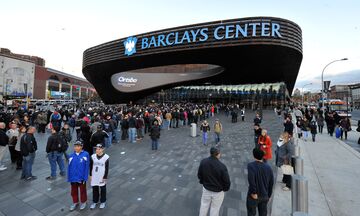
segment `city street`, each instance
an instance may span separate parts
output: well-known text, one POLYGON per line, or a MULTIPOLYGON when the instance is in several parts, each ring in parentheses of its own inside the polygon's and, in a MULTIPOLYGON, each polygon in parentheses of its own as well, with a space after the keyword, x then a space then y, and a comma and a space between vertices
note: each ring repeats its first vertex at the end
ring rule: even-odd
MULTIPOLYGON (((139 216, 144 215, 149 216, 172 215, 187 216, 198 215, 202 188, 197 179, 197 170, 201 159, 209 156, 210 145, 214 145, 212 132, 209 137, 209 146, 202 146, 201 135, 194 138, 189 136, 190 130, 188 127, 161 131, 160 147, 158 152, 151 152, 150 141, 147 135, 143 141, 136 143, 130 143, 123 141, 119 144, 114 145, 106 151, 110 156, 110 168, 107 189, 107 208, 103 210, 88 210, 69 212, 69 207, 71 203, 70 187, 65 178, 59 177, 54 181, 50 182, 44 179, 51 173, 44 149, 48 135, 37 134, 39 148, 33 169, 33 174, 37 176, 37 180, 26 182, 20 179, 20 171, 16 171, 14 166, 9 164, 9 155, 4 159, 8 169, 0 173, 0 215, 75 215, 79 214, 88 215, 99 215, 100 211, 104 215, 134 215, 139 216)), ((233 216, 246 214, 245 202, 247 191, 247 173, 246 166, 248 162, 252 161, 253 135, 253 113, 248 110, 245 122, 232 123, 221 113, 219 117, 224 129, 221 141, 222 160, 228 168, 231 181, 230 191, 226 193, 221 211, 221 215, 233 216)), ((269 130, 270 135, 275 144, 282 129, 279 119, 275 115, 273 111, 265 111, 262 127, 269 130)), ((91 203, 92 191, 88 186, 88 204, 91 203)), ((211 128, 215 118, 210 118, 211 128)))

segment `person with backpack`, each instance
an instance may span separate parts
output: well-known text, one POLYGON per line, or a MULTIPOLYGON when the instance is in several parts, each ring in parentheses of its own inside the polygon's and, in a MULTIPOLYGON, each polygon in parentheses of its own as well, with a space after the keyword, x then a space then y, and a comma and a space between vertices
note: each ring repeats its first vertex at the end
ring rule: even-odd
POLYGON ((36 128, 33 126, 29 126, 26 132, 27 133, 22 136, 20 143, 20 150, 23 157, 22 172, 21 179, 26 179, 24 180, 28 181, 36 179, 36 178, 37 177, 32 175, 32 167, 34 162, 37 149, 37 142, 34 136, 35 131, 36 133, 36 128))
POLYGON ((67 150, 68 146, 68 145, 64 136, 62 136, 59 132, 60 128, 58 126, 54 126, 51 130, 52 134, 48 139, 47 143, 46 150, 47 155, 51 169, 51 175, 47 177, 46 176, 46 180, 52 180, 56 179, 56 172, 57 168, 56 165, 58 164, 60 170, 60 174, 61 176, 65 176, 65 167, 63 159, 63 155, 66 150, 67 150))
POLYGON ((60 113, 58 111, 54 111, 51 115, 50 117, 50 121, 52 125, 52 127, 56 126, 60 128, 61 128, 62 119, 60 113))
MULTIPOLYGON (((64 123, 64 125, 60 132, 60 134, 65 140, 67 144, 68 147, 72 139, 71 131, 70 130, 69 125, 68 123, 64 123)), ((69 157, 67 153, 66 154, 67 148, 64 152, 65 159, 68 160, 69 157)))
POLYGON ((221 134, 223 127, 222 129, 222 125, 219 120, 220 119, 216 119, 215 122, 214 127, 215 143, 216 144, 218 144, 220 141, 220 132, 221 134))

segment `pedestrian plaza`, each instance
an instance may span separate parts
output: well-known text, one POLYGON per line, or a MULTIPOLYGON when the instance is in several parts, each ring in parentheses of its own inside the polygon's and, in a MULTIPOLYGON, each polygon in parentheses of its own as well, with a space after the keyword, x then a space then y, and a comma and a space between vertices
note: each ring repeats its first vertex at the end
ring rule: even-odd
MULTIPOLYGON (((69 207, 72 202, 70 194, 70 186, 65 177, 58 176, 56 180, 52 181, 44 180, 50 173, 50 166, 46 157, 45 148, 47 139, 50 133, 35 135, 38 142, 38 148, 32 173, 39 178, 32 181, 26 181, 20 180, 21 171, 15 170, 15 165, 11 165, 8 152, 4 162, 8 169, 0 173, 0 215, 105 215, 134 215, 139 216, 144 215, 148 216, 173 215, 186 216, 198 215, 202 190, 202 185, 198 183, 197 172, 201 159, 209 156, 210 147, 215 145, 212 131, 210 131, 208 146, 202 146, 202 138, 198 128, 198 137, 190 137, 190 130, 188 126, 183 126, 177 129, 161 130, 159 151, 152 151, 150 138, 147 133, 143 140, 132 143, 123 140, 107 149, 106 153, 110 155, 110 168, 107 189, 107 207, 102 210, 97 209, 93 210, 87 208, 82 211, 77 210, 70 212, 69 207)), ((225 197, 220 214, 229 216, 236 215, 246 215, 246 197, 248 188, 246 164, 253 160, 252 151, 254 144, 253 120, 255 113, 249 110, 244 122, 231 123, 231 117, 227 117, 222 113, 210 117, 209 122, 212 130, 215 118, 219 118, 223 126, 223 132, 221 136, 220 147, 222 155, 220 160, 227 166, 231 181, 231 186, 229 191, 225 193, 225 197)), ((268 130, 269 134, 273 141, 273 150, 276 146, 276 141, 283 128, 280 121, 273 111, 264 111, 261 127, 268 130)), ((92 201, 92 189, 88 186, 88 208, 92 201)), ((274 158, 270 162, 273 167, 274 158)))

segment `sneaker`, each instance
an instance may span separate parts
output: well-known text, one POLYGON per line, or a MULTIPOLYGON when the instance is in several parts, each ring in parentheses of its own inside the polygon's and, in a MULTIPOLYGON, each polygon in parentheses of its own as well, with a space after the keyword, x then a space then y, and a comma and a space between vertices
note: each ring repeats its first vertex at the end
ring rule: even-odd
POLYGON ((32 181, 33 180, 37 179, 37 177, 35 176, 31 176, 32 181))
POLYGON ((92 203, 90 206, 90 210, 92 210, 96 208, 97 203, 92 203))
POLYGON ((45 180, 55 180, 57 178, 53 176, 49 176, 45 178, 47 179, 45 180))
POLYGON ((0 165, 0 171, 3 171, 7 169, 7 166, 6 168, 3 164, 1 167, 0 165))
POLYGON ((290 188, 289 188, 285 186, 286 187, 281 188, 285 191, 290 191, 290 188))
POLYGON ((105 203, 101 203, 99 207, 100 209, 104 209, 106 207, 106 203, 104 202, 105 203))
POLYGON ((64 177, 66 174, 65 172, 60 172, 60 176, 64 177))
POLYGON ((80 210, 84 210, 85 209, 87 204, 86 203, 86 202, 82 203, 81 202, 80 209, 80 210))
POLYGON ((74 211, 76 208, 78 204, 79 203, 75 203, 71 204, 71 205, 69 209, 70 211, 74 211))

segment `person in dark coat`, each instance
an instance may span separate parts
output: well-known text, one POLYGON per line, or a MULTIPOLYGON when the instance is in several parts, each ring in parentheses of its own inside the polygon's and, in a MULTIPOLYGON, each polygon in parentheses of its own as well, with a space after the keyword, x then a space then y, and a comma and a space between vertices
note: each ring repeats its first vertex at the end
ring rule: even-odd
POLYGON ((348 131, 351 131, 351 127, 350 120, 346 117, 340 121, 341 135, 341 139, 343 139, 343 135, 345 134, 345 140, 347 140, 347 135, 348 131))
POLYGON ((152 150, 158 150, 158 141, 160 137, 160 127, 158 126, 158 122, 156 121, 154 121, 154 125, 150 128, 150 135, 152 143, 152 150))
POLYGON ((1 163, 6 151, 6 144, 7 146, 9 142, 9 138, 6 134, 5 127, 6 127, 4 122, 0 122, 0 172, 8 168, 6 167, 2 164, 1 163))
POLYGON ((312 135, 312 141, 315 142, 315 138, 317 133, 317 129, 316 120, 315 122, 314 120, 310 122, 310 131, 312 135))
POLYGON ((294 124, 292 122, 290 118, 290 117, 287 116, 284 122, 284 132, 287 132, 291 137, 293 134, 294 124))
POLYGON ((89 153, 93 154, 93 149, 91 144, 90 142, 91 134, 89 125, 84 121, 80 128, 80 132, 79 137, 83 144, 83 149, 89 153))
POLYGON ((274 181, 274 177, 272 169, 268 163, 263 163, 264 152, 258 148, 253 148, 253 155, 256 161, 251 162, 247 165, 248 175, 248 184, 249 184, 246 204, 248 216, 256 216, 256 208, 259 212, 259 216, 267 216, 267 205, 272 194, 273 187, 274 181))
POLYGON ((224 197, 224 192, 229 191, 231 183, 227 168, 223 163, 219 160, 221 155, 220 153, 220 149, 213 147, 210 150, 210 157, 203 159, 200 163, 198 171, 198 176, 199 182, 203 185, 203 189, 199 216, 207 216, 210 207, 210 215, 219 215, 219 211, 223 201, 224 197))

